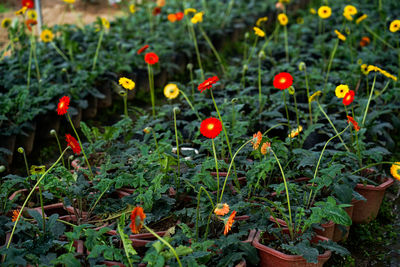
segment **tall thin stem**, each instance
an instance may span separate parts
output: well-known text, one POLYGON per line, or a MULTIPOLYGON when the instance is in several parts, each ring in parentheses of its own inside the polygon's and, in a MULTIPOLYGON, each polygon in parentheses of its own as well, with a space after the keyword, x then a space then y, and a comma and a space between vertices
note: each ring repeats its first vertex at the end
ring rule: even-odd
POLYGON ((212 145, 214 157, 216 169, 217 179, 217 200, 218 202, 219 192, 219 188, 220 182, 219 173, 218 162, 216 154, 216 151, 215 147, 214 138, 212 138, 212 145))
POLYGON ((51 42, 51 44, 58 54, 62 57, 63 57, 64 60, 68 62, 69 60, 63 52, 58 48, 54 42, 51 42))
MULTIPOLYGON (((50 132, 51 134, 55 136, 58 146, 60 153, 61 155, 62 151, 61 145, 57 134, 57 133, 53 128, 50 132)), ((65 165, 64 158, 62 158, 62 163, 64 167, 66 167, 65 165)))
POLYGON ((196 115, 199 120, 201 121, 201 119, 198 113, 195 109, 191 102, 184 92, 181 90, 179 90, 182 94, 189 105, 193 111, 196 115))
POLYGON ((31 35, 30 39, 31 43, 29 56, 28 67, 27 82, 27 86, 28 90, 30 86, 31 72, 32 61, 33 49, 33 44, 32 46, 33 40, 32 42, 33 37, 31 35))
POLYGON ((96 70, 95 69, 98 57, 100 48, 101 46, 102 41, 105 30, 103 29, 102 29, 100 34, 96 50, 93 62, 92 71, 96 70))
POLYGON ((285 24, 284 29, 284 34, 285 42, 285 46, 286 60, 288 64, 289 62, 289 55, 288 42, 288 38, 287 27, 285 24))
POLYGON ((150 91, 152 107, 152 112, 153 120, 155 117, 155 96, 154 89, 153 78, 154 80, 152 68, 150 64, 147 64, 148 70, 148 75, 150 91))
POLYGON ((191 33, 195 48, 196 54, 197 59, 198 63, 201 73, 201 80, 205 80, 205 78, 202 64, 199 50, 197 42, 197 40, 194 28, 192 23, 190 22, 188 22, 189 26, 190 33, 191 33))
POLYGON ((200 30, 204 38, 208 44, 218 61, 225 76, 227 75, 227 73, 225 69, 225 64, 221 57, 220 56, 218 52, 212 43, 210 39, 200 24, 199 26, 200 30))
POLYGON ((330 71, 335 54, 338 47, 339 41, 339 39, 336 39, 336 42, 331 54, 330 59, 328 65, 326 76, 324 83, 323 92, 325 97, 326 93, 326 87, 329 76, 330 71))
POLYGON ((372 86, 366 107, 365 109, 363 118, 362 123, 364 125, 366 118, 366 117, 370 103, 374 90, 376 79, 377 74, 375 72, 375 74, 372 86))
POLYGON ((314 124, 313 123, 312 115, 311 102, 309 101, 310 97, 309 88, 309 84, 307 74, 307 70, 305 65, 304 67, 304 71, 305 79, 307 94, 308 104, 310 120, 310 125, 314 124))
MULTIPOLYGON (((178 133, 176 119, 176 108, 173 109, 174 117, 174 121, 175 137, 176 141, 177 157, 177 177, 175 183, 176 183, 177 191, 179 190, 180 181, 179 183, 180 175, 180 157, 179 146, 178 133)), ((217 171, 218 173, 218 170, 217 171)))

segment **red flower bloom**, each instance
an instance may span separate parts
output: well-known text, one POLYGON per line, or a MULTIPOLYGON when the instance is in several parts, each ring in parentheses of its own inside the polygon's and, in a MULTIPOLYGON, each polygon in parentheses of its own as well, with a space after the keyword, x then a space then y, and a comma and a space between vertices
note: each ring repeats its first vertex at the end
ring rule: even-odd
POLYGON ((133 233, 138 234, 143 224, 144 220, 146 217, 145 213, 143 212, 143 208, 141 207, 135 207, 131 214, 131 222, 130 227, 133 233))
POLYGON ((146 63, 150 64, 151 65, 152 65, 158 62, 159 61, 159 57, 157 56, 158 55, 152 52, 150 52, 146 54, 144 60, 145 58, 146 63))
POLYGON ((354 99, 355 93, 353 90, 349 90, 346 94, 343 99, 343 104, 347 106, 348 105, 352 103, 354 99))
POLYGON ((213 84, 215 84, 218 80, 219 82, 219 78, 217 76, 213 76, 215 77, 212 77, 206 80, 198 86, 198 90, 202 93, 204 90, 209 89, 211 88, 213 84))
POLYGON ((22 6, 24 7, 28 7, 26 8, 30 9, 34 7, 34 1, 32 0, 22 0, 22 6))
POLYGON ((138 56, 140 54, 149 48, 149 45, 144 45, 144 46, 140 48, 137 52, 138 56))
POLYGON ((176 15, 176 19, 179 21, 183 19, 184 15, 184 13, 183 12, 179 12, 174 15, 176 15))
POLYGON ((277 74, 274 78, 273 84, 275 88, 282 90, 289 88, 293 83, 293 78, 290 74, 285 72, 280 72, 282 73, 277 74))
POLYGON ((67 96, 63 96, 59 101, 58 108, 57 106, 57 111, 58 115, 63 115, 67 113, 70 101, 70 98, 67 96))
POLYGON ((202 135, 208 138, 212 138, 211 139, 215 138, 219 135, 222 130, 222 123, 217 118, 211 117, 202 121, 202 122, 200 126, 200 131, 202 135))
POLYGON ((69 146, 70 146, 75 154, 79 155, 81 152, 81 148, 79 143, 74 137, 69 134, 66 134, 65 137, 66 137, 66 141, 68 145, 69 146))
POLYGON ((152 12, 153 15, 155 16, 161 13, 161 7, 155 7, 152 12))
POLYGON ((347 116, 348 122, 348 123, 352 123, 356 131, 359 131, 360 129, 359 125, 358 124, 354 119, 353 117, 349 116, 347 116))
POLYGON ((29 31, 32 31, 32 27, 30 26, 38 24, 37 23, 37 21, 33 19, 29 19, 25 21, 25 23, 29 31))

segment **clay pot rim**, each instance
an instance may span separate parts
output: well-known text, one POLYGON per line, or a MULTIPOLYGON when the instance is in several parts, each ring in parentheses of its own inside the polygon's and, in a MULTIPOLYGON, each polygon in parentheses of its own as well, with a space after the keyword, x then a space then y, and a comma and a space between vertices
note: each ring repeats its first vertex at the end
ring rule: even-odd
POLYGON ((380 191, 385 190, 389 187, 394 183, 394 181, 393 179, 389 177, 386 177, 382 179, 386 179, 380 185, 376 186, 367 184, 368 185, 366 185, 359 183, 356 186, 357 189, 365 189, 375 191, 380 191))
MULTIPOLYGON (((305 260, 302 256, 298 255, 289 255, 262 244, 259 241, 261 237, 261 233, 264 231, 258 230, 256 234, 252 243, 252 245, 258 249, 265 251, 272 254, 277 257, 286 261, 293 261, 305 260)), ((319 254, 318 256, 318 260, 327 259, 331 257, 332 252, 329 250, 325 250, 324 254, 319 254)), ((317 239, 323 241, 328 241, 329 239, 325 237, 319 235, 315 235, 317 239)))

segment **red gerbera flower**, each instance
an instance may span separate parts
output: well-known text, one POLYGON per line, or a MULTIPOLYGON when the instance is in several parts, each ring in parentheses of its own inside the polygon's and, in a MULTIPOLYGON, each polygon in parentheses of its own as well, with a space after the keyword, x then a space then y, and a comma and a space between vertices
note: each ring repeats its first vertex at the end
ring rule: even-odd
POLYGON ((153 15, 155 16, 161 13, 161 7, 155 7, 152 12, 153 15))
POLYGON ((293 83, 293 78, 290 74, 285 72, 280 72, 282 73, 277 74, 274 78, 273 84, 275 88, 282 90, 289 88, 293 83))
POLYGON ((198 90, 202 93, 204 90, 209 89, 211 88, 213 84, 215 84, 218 80, 219 82, 219 78, 216 76, 214 76, 206 80, 198 86, 198 90))
POLYGON ((208 138, 215 138, 219 135, 222 130, 222 123, 217 118, 211 117, 202 121, 201 125, 200 126, 200 131, 202 135, 208 138))
POLYGON ((57 111, 58 115, 63 115, 67 113, 70 101, 70 98, 67 96, 63 96, 59 101, 58 108, 57 106, 57 111))
POLYGON ((347 116, 348 122, 348 123, 352 123, 356 131, 359 131, 360 129, 359 125, 358 124, 354 119, 353 117, 349 116, 347 116))
POLYGON ((66 137, 66 141, 68 145, 69 146, 70 146, 75 154, 79 155, 81 152, 81 148, 79 143, 74 137, 69 134, 66 134, 65 137, 66 137))
POLYGON ((138 56, 140 54, 149 48, 149 45, 144 45, 144 46, 140 48, 137 52, 138 56))
POLYGON ((33 19, 29 19, 25 21, 25 23, 29 31, 32 31, 32 27, 30 26, 38 24, 37 23, 37 21, 33 19))
POLYGON ((226 220, 224 232, 224 235, 228 235, 227 234, 231 229, 232 226, 234 222, 235 214, 236 216, 236 211, 233 211, 227 220, 226 220))
POLYGON ((184 13, 182 12, 178 12, 174 15, 176 15, 176 19, 179 21, 183 19, 184 15, 184 13))
POLYGON ((152 65, 158 62, 159 61, 159 57, 157 56, 158 55, 152 52, 150 52, 146 54, 144 60, 145 58, 145 62, 151 65, 152 65))
POLYGON ((143 212, 143 208, 141 207, 135 207, 131 214, 131 222, 130 227, 133 233, 138 234, 143 224, 144 220, 146 217, 145 213, 143 212))
POLYGON ((34 1, 32 0, 22 0, 22 6, 24 7, 28 7, 26 8, 30 9, 34 7, 34 1))
POLYGON ((352 103, 354 99, 355 93, 353 90, 349 90, 346 94, 343 99, 343 104, 347 106, 348 105, 352 103))

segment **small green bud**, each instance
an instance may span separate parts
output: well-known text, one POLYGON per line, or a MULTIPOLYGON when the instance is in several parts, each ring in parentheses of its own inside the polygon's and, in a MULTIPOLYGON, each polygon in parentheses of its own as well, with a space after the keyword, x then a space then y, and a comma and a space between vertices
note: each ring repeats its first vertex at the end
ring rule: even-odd
POLYGON ((249 38, 249 34, 250 33, 246 32, 244 37, 246 38, 244 39, 248 39, 249 38))
POLYGON ((300 71, 304 71, 306 68, 306 64, 304 62, 300 62, 298 66, 298 67, 300 71))
POLYGON ((20 153, 23 154, 24 153, 24 149, 21 147, 20 147, 16 150, 20 153))
POLYGON ((231 103, 236 103, 238 100, 238 98, 233 98, 231 101, 231 103))
POLYGON ((181 111, 178 107, 174 107, 173 111, 175 114, 179 114, 181 111))
POLYGON ((192 70, 193 68, 193 64, 192 63, 188 63, 187 65, 187 69, 192 70))
POLYGON ((51 129, 53 130, 50 130, 50 134, 55 136, 57 133, 55 129, 51 129))
POLYGON ((288 89, 290 95, 294 95, 295 91, 295 88, 292 86, 291 85, 288 89))
POLYGON ((258 55, 259 58, 262 59, 266 59, 266 55, 264 51, 262 50, 261 50, 258 55))
POLYGON ((243 65, 243 70, 246 71, 248 70, 248 65, 246 64, 243 65))
POLYGON ((0 173, 5 171, 6 169, 6 167, 4 165, 0 165, 0 173))

